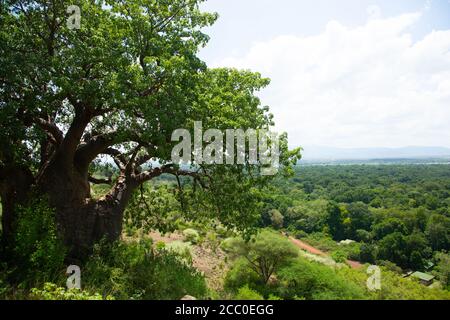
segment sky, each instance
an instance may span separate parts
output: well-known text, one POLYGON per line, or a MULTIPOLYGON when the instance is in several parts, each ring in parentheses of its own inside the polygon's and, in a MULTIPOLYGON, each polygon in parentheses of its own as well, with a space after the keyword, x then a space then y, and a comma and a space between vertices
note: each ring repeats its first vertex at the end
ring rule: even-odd
POLYGON ((259 93, 264 105, 268 105, 275 117, 276 131, 289 133, 290 146, 325 146, 346 148, 367 147, 440 146, 450 147, 450 0, 209 0, 201 6, 204 11, 218 12, 220 17, 216 24, 204 31, 212 38, 207 47, 201 50, 200 55, 210 67, 233 67, 260 72, 263 76, 271 79, 271 85, 259 93))

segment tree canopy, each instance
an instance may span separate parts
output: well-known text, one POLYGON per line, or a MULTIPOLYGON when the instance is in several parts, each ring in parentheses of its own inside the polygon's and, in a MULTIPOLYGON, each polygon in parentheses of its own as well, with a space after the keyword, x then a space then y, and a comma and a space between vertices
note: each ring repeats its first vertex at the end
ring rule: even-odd
MULTIPOLYGON (((175 129, 184 128, 192 132, 194 121, 202 121, 204 128, 269 130, 273 124, 272 116, 255 93, 268 85, 269 80, 254 72, 231 69, 209 69, 198 56, 199 49, 207 44, 208 37, 201 29, 214 23, 218 14, 201 12, 199 8, 200 0, 168 0, 78 1, 74 4, 80 8, 80 28, 69 28, 67 24, 69 1, 19 1, 3 1, 1 5, 0 58, 0 137, 3 142, 0 151, 0 176, 4 234, 11 233, 14 225, 14 208, 17 203, 26 201, 29 189, 47 195, 51 206, 55 207, 59 228, 69 246, 89 246, 101 237, 117 238, 121 231, 123 213, 134 191, 143 183, 165 174, 192 178, 192 183, 204 191, 204 196, 195 199, 222 204, 215 212, 225 223, 246 229, 253 220, 251 198, 256 194, 254 188, 268 179, 258 174, 262 163, 224 166, 198 165, 186 169, 171 161, 172 134, 175 129), (99 180, 91 176, 91 168, 99 161, 114 163, 120 173, 116 179, 99 180), (89 183, 109 183, 112 189, 100 200, 92 200, 89 183), (12 176, 21 178, 14 184, 7 182, 12 176), (79 231, 75 231, 74 225, 82 226, 79 231)), ((280 170, 286 173, 299 156, 298 151, 288 152, 286 135, 280 135, 280 170)))
POLYGON ((298 256, 298 249, 292 244, 275 232, 267 230, 263 230, 249 241, 246 241, 241 238, 236 238, 228 244, 228 246, 234 255, 244 257, 247 261, 249 266, 259 277, 262 283, 266 284, 274 273, 293 259, 298 256))

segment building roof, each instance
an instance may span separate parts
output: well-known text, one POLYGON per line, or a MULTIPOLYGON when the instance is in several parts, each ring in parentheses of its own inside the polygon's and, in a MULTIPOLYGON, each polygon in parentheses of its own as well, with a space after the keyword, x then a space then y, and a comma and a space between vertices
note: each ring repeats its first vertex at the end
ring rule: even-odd
POLYGON ((420 272, 415 272, 410 276, 412 276, 424 281, 430 281, 434 279, 435 277, 435 276, 428 274, 420 272))

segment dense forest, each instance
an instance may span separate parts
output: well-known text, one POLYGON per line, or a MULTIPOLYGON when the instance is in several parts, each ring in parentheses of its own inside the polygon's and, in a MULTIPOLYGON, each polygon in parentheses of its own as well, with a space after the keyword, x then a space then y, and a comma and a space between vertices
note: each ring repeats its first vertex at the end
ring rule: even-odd
POLYGON ((404 269, 423 270, 437 252, 450 250, 450 170, 448 165, 383 165, 379 166, 363 165, 350 166, 302 166, 296 168, 296 177, 288 181, 278 181, 274 192, 266 202, 263 217, 263 224, 286 228, 298 237, 323 238, 330 237, 336 241, 348 239, 357 241, 360 245, 357 251, 352 253, 352 258, 364 262, 389 261, 404 269))

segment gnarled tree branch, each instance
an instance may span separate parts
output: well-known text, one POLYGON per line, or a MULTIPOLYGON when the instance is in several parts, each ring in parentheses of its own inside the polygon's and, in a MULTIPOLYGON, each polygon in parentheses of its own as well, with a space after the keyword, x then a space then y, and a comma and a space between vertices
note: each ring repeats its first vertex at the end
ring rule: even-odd
POLYGON ((89 176, 89 182, 93 183, 94 184, 106 184, 110 185, 112 183, 112 179, 110 178, 103 179, 99 178, 96 178, 92 176, 89 176))
POLYGON ((36 118, 35 121, 39 127, 45 131, 52 139, 52 141, 58 145, 62 143, 63 139, 63 135, 62 131, 58 128, 56 124, 47 120, 40 118, 36 118))

